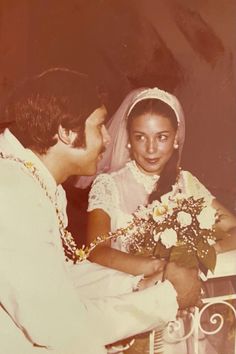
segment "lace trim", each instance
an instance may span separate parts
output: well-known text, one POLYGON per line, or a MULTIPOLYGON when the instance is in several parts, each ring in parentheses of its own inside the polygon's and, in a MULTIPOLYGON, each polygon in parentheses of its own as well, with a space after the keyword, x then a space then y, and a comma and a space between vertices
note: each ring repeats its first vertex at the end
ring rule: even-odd
POLYGON ((153 190, 160 176, 158 175, 148 175, 140 171, 140 170, 137 166, 134 160, 128 162, 127 165, 132 173, 137 182, 143 185, 147 193, 150 194, 153 190))
POLYGON ((117 188, 115 183, 111 175, 107 174, 101 174, 94 181, 89 194, 88 211, 91 211, 97 208, 103 209, 108 215, 112 218, 113 213, 115 208, 119 205, 119 196, 117 188))

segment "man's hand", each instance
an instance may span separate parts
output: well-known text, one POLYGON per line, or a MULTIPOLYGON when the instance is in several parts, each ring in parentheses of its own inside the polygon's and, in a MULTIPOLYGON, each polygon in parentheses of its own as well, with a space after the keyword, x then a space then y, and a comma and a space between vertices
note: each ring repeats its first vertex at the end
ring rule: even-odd
POLYGON ((155 257, 145 256, 136 256, 135 254, 135 256, 138 261, 138 262, 140 273, 137 274, 144 274, 145 277, 148 277, 153 275, 154 273, 161 272, 163 271, 166 264, 166 261, 164 260, 156 259, 155 257))
POLYGON ((181 267, 172 262, 167 265, 165 273, 164 278, 169 280, 172 284, 177 292, 177 300, 179 305, 179 309, 183 309, 191 307, 199 304, 200 300, 201 288, 201 283, 198 277, 198 270, 195 268, 189 268, 181 267))

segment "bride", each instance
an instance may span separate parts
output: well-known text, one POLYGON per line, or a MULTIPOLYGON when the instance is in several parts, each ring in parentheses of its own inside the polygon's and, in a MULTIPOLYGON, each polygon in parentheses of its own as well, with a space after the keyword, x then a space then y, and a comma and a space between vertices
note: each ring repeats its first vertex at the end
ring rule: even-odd
MULTIPOLYGON (((132 214, 137 210, 138 206, 146 206, 154 200, 163 200, 181 193, 186 197, 202 198, 217 211, 219 215, 224 215, 217 224, 218 228, 228 233, 228 237, 215 243, 214 247, 217 254, 236 248, 236 218, 223 206, 215 198, 200 181, 189 172, 181 169, 180 164, 185 135, 185 124, 184 115, 180 104, 176 97, 157 88, 151 89, 140 89, 132 91, 125 99, 111 120, 108 129, 111 136, 111 143, 105 153, 103 159, 100 163, 100 171, 105 172, 98 175, 93 183, 89 196, 88 217, 88 243, 90 243, 98 236, 125 226, 132 220, 132 214)), ((125 238, 120 237, 114 240, 107 241, 99 246, 91 253, 90 260, 105 266, 135 275, 149 276, 163 268, 163 261, 152 257, 128 254, 125 238)), ((186 349, 181 348, 181 354, 186 349)), ((175 348, 179 354, 179 349, 175 348)))

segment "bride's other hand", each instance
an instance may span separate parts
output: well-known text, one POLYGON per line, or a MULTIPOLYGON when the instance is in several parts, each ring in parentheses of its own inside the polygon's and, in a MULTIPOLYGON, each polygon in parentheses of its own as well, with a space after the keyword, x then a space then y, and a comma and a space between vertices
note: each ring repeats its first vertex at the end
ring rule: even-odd
POLYGON ((236 249, 236 219, 235 215, 231 213, 231 212, 215 199, 214 199, 212 203, 212 207, 216 210, 219 216, 219 221, 216 223, 215 227, 217 231, 223 232, 226 234, 225 235, 222 239, 217 241, 214 246, 216 253, 221 253, 236 249))
POLYGON ((195 268, 189 268, 181 267, 171 261, 167 266, 165 272, 164 277, 171 282, 175 289, 177 293, 177 300, 179 305, 179 309, 185 309, 199 304, 200 297, 201 293, 201 283, 198 276, 198 270, 195 268))

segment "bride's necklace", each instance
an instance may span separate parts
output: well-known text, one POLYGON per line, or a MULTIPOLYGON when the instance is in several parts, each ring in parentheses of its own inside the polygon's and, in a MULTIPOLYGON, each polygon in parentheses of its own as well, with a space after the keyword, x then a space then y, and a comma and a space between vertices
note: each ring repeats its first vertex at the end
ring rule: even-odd
POLYGON ((1 158, 17 162, 24 166, 30 174, 39 184, 44 191, 46 195, 53 205, 55 209, 58 220, 60 236, 64 250, 66 261, 71 260, 75 263, 79 260, 77 254, 79 251, 73 237, 71 233, 66 230, 64 225, 63 216, 58 206, 56 201, 53 197, 48 190, 47 186, 35 165, 30 161, 26 161, 15 157, 11 155, 5 155, 0 151, 0 158, 1 158))
POLYGON ((158 175, 148 175, 140 171, 140 170, 137 166, 135 161, 133 160, 129 162, 128 161, 128 166, 130 169, 134 177, 138 183, 142 184, 145 190, 148 194, 152 193, 156 184, 160 176, 158 175))

